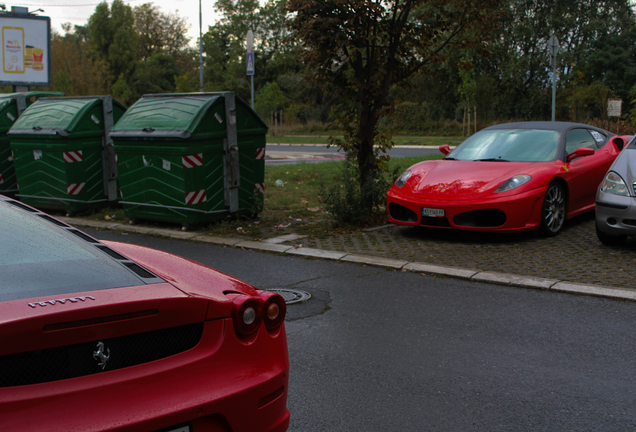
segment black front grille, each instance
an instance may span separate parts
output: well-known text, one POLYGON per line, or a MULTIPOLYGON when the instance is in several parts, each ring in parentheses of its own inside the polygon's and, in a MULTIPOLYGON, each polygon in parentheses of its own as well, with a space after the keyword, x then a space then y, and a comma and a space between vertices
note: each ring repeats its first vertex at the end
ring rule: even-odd
POLYGON ((11 387, 55 381, 105 372, 141 364, 168 357, 183 352, 196 346, 202 336, 203 322, 182 326, 108 339, 103 339, 80 344, 9 355, 0 357, 0 387, 11 387), (92 354, 98 351, 98 342, 103 342, 105 353, 109 358, 103 371, 92 354))
POLYGON ((453 218, 453 222, 458 226, 475 227, 496 227, 504 225, 506 221, 506 214, 502 210, 496 209, 486 209, 482 210, 478 210, 466 212, 457 215, 453 218))
POLYGON ((412 222, 417 222, 417 214, 408 208, 398 204, 394 203, 390 203, 389 208, 389 212, 392 218, 399 221, 412 222))
POLYGON ((422 216, 420 224, 423 226, 438 227, 451 227, 450 223, 446 217, 426 217, 422 216))

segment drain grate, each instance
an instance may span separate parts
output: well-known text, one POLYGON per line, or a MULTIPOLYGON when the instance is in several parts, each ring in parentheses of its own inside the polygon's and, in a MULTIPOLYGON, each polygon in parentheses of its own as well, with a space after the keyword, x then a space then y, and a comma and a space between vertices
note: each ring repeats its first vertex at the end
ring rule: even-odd
POLYGON ((268 291, 280 294, 284 299, 287 305, 303 302, 308 300, 311 298, 311 294, 305 291, 294 289, 278 288, 280 289, 268 289, 268 291))

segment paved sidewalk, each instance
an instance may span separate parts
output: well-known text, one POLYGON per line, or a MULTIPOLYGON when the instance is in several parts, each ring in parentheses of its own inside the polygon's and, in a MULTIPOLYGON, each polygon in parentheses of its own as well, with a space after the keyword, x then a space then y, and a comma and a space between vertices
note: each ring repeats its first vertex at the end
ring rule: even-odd
POLYGON ((567 222, 561 235, 553 238, 541 238, 535 233, 503 235, 403 227, 390 225, 371 229, 359 234, 338 236, 323 240, 311 239, 289 232, 273 238, 256 241, 251 239, 208 236, 195 232, 186 232, 176 229, 166 229, 74 218, 59 217, 69 224, 100 229, 106 229, 216 244, 292 255, 352 262, 426 274, 535 289, 559 291, 636 301, 636 242, 632 241, 620 247, 612 248, 603 245, 596 239, 593 215, 586 215, 567 222))

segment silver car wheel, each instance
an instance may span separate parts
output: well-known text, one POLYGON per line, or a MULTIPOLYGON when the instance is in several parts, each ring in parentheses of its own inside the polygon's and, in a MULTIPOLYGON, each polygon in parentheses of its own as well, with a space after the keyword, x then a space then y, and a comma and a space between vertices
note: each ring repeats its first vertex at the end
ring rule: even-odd
POLYGON ((553 182, 549 186, 544 199, 542 210, 541 231, 548 236, 554 236, 559 233, 565 221, 566 207, 565 193, 563 188, 559 183, 553 182))

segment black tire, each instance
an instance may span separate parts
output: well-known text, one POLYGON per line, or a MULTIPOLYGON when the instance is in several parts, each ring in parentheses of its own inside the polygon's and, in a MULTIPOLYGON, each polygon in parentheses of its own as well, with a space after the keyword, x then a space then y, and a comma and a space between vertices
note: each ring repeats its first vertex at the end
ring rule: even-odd
POLYGON ((596 224, 596 233, 598 238, 604 245, 611 246, 618 246, 624 243, 626 236, 620 235, 616 236, 605 233, 599 229, 598 224, 596 224))
POLYGON ((566 196, 563 186, 557 182, 552 182, 548 187, 548 189, 544 197, 541 214, 541 221, 540 230, 543 235, 552 237, 559 234, 564 224, 566 213, 566 196))

